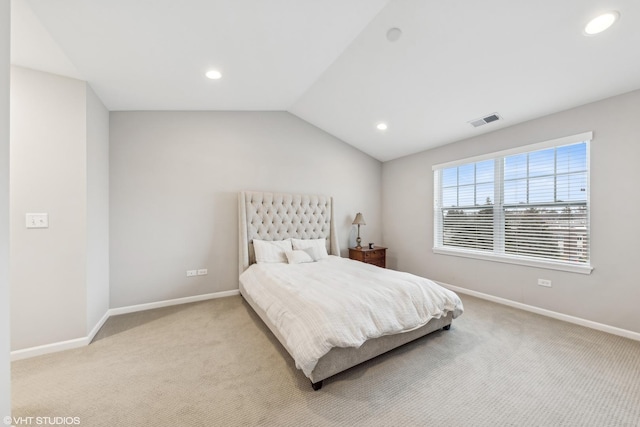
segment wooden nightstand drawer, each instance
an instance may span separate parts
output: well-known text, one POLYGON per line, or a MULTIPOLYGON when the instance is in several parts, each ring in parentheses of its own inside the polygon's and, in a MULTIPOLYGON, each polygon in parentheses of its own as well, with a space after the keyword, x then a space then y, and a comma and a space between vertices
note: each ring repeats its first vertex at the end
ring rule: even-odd
POLYGON ((386 248, 377 246, 372 249, 366 248, 356 249, 358 248, 349 248, 349 258, 355 260, 378 266, 386 269, 386 248))
POLYGON ((379 249, 373 249, 375 250, 371 250, 364 253, 365 260, 371 260, 383 258, 385 257, 385 250, 379 249))

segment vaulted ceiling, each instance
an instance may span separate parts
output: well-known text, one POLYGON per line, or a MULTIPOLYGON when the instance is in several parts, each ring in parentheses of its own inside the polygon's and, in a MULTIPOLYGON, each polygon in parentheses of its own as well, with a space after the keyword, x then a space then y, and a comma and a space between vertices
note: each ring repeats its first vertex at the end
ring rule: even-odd
POLYGON ((640 89, 640 0, 483 0, 178 0, 12 0, 12 60, 14 64, 86 80, 109 110, 286 110, 382 161, 389 160, 622 93, 640 89), (583 28, 592 17, 609 10, 619 11, 620 19, 607 32, 587 37, 583 28), (468 122, 498 112, 501 120, 476 128, 468 122), (222 72, 221 80, 209 80, 204 73, 212 68, 222 72), (375 127, 382 121, 389 127, 383 131, 375 127))

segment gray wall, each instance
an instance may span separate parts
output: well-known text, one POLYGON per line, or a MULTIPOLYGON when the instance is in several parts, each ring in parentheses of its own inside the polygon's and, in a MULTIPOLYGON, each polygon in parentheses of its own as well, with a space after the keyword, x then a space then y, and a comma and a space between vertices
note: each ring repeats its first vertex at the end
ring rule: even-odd
POLYGON ((18 350, 87 337, 109 309, 108 212, 108 175, 109 113, 88 85, 83 81, 19 67, 11 68, 10 213, 11 349, 18 350), (49 229, 26 229, 25 214, 29 212, 49 213, 49 229))
POLYGON ((10 383, 10 328, 9 324, 10 316, 9 265, 9 114, 9 101, 10 25, 10 1, 2 1, 0 5, 0 418, 11 414, 10 383))
POLYGON ((640 210, 640 199, 637 187, 640 177, 637 161, 640 156, 640 119, 640 91, 635 91, 487 134, 392 161, 383 164, 383 238, 389 247, 391 266, 453 285, 545 309, 640 333, 640 288, 637 277, 638 239, 640 235, 640 222, 635 220, 640 210), (595 133, 591 148, 591 221, 592 263, 594 270, 591 275, 586 275, 433 254, 433 180, 432 165, 579 133, 591 130, 595 133), (537 286, 537 278, 552 279, 552 289, 537 286))
POLYGON ((87 181, 87 250, 86 283, 87 305, 87 332, 91 332, 91 328, 97 324, 109 309, 109 158, 109 113, 100 100, 89 86, 87 86, 87 165, 86 169, 87 181))
POLYGON ((381 163, 307 123, 286 112, 112 112, 110 122, 110 245, 111 308, 238 289, 238 247, 237 192, 244 190, 326 194, 334 197, 340 245, 344 256, 348 253, 347 247, 355 243, 355 227, 350 225, 357 211, 362 212, 367 222, 361 229, 363 240, 381 243, 381 163), (186 278, 185 270, 207 268, 208 276, 186 278))
POLYGON ((86 336, 86 301, 85 280, 86 246, 86 99, 85 82, 19 67, 11 67, 11 185, 10 189, 11 217, 11 305, 12 349, 17 350, 86 336), (29 212, 49 213, 49 229, 26 229, 25 214, 29 212))

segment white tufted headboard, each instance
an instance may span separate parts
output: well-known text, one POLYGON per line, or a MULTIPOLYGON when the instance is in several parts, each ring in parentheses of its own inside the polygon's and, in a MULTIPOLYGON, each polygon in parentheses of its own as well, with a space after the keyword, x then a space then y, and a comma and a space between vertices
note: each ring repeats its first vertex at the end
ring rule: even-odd
POLYGON ((253 246, 253 239, 268 240, 284 240, 289 238, 308 239, 326 238, 328 254, 339 256, 339 247, 335 227, 332 198, 320 195, 295 194, 252 192, 240 192, 239 197, 239 269, 241 273, 256 261, 253 246))

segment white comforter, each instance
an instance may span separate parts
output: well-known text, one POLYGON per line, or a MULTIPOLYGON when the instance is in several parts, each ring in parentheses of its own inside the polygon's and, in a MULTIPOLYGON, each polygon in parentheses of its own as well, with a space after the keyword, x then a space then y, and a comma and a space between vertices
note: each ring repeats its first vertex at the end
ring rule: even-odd
POLYGON ((285 344, 298 366, 308 377, 320 358, 334 347, 358 347, 371 338, 413 330, 424 325, 432 318, 439 318, 452 311, 454 319, 463 312, 462 302, 456 294, 427 279, 410 274, 376 267, 348 259, 332 256, 318 262, 299 264, 274 263, 270 264, 254 264, 239 277, 245 291, 266 314, 285 340, 285 344))

